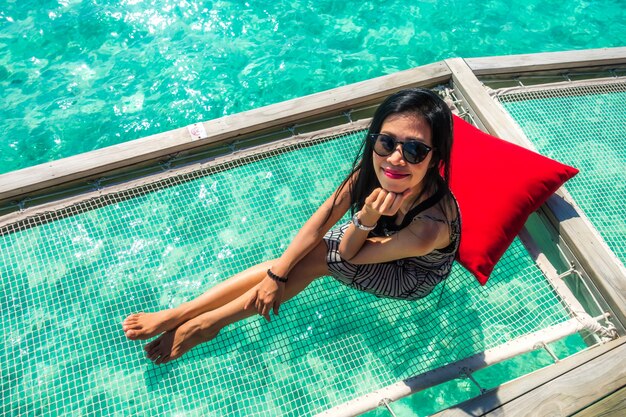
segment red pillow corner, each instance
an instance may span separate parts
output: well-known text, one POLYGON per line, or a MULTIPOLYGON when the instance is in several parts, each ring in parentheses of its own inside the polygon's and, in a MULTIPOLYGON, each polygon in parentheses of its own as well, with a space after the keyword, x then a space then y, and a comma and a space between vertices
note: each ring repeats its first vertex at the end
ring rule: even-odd
POLYGON ((454 115, 454 140, 451 158, 450 187, 458 202, 461 215, 461 240, 457 260, 478 279, 481 285, 485 285, 496 264, 519 232, 530 215, 536 210, 564 183, 579 172, 576 168, 571 167, 514 144, 487 134, 454 115))

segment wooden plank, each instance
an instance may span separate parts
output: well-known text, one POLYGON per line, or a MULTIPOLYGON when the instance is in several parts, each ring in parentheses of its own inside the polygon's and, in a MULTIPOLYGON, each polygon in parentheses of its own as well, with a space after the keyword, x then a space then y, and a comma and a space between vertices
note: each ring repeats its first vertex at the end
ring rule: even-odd
POLYGON ((618 47, 614 48, 606 48, 559 52, 551 52, 535 54, 527 54, 465 59, 466 63, 477 76, 500 74, 522 73, 542 71, 561 70, 622 65, 626 64, 626 47, 618 47))
MULTIPOLYGON (((563 192, 556 192, 543 207, 554 226, 597 286, 623 328, 626 324, 626 273, 615 257, 590 224, 581 217, 573 206, 564 197, 563 192)), ((452 59, 446 61, 452 72, 453 83, 468 103, 489 133, 505 139, 524 147, 532 148, 532 145, 510 117, 490 96, 465 62, 460 59, 452 59)))
MULTIPOLYGON (((569 415, 565 412, 553 414, 539 411, 541 402, 545 401, 549 406, 554 397, 563 393, 586 399, 584 404, 578 403, 575 412, 595 401, 587 392, 599 386, 603 392, 610 391, 609 385, 618 387, 626 382, 626 368, 621 365, 626 354, 626 338, 621 338, 602 345, 591 348, 540 370, 504 384, 480 396, 435 414, 430 417, 505 416, 509 417, 523 415, 531 416, 544 415, 569 415)), ((600 397, 604 395, 600 392, 596 395, 600 397)))
POLYGON ((48 163, 0 175, 0 203, 9 200, 21 199, 25 195, 80 179, 98 177, 109 171, 170 155, 179 152, 218 143, 244 135, 273 128, 282 129, 296 122, 316 116, 343 111, 373 103, 394 92, 410 86, 432 86, 449 80, 449 69, 443 62, 439 62, 303 97, 224 117, 202 123, 209 137, 195 141, 184 128, 154 135, 48 163))
POLYGON ((190 137, 186 129, 178 129, 158 134, 97 150, 19 170, 0 175, 0 202, 13 199, 19 199, 26 194, 82 178, 91 178, 119 168, 139 163, 146 160, 165 156, 184 149, 186 143, 190 142, 190 137))
POLYGON ((573 415, 572 417, 621 417, 626 415, 626 386, 613 393, 587 408, 573 415))
POLYGON ((626 345, 623 345, 599 357, 593 361, 586 363, 554 380, 533 390, 522 398, 518 398, 486 415, 490 417, 522 417, 556 415, 570 415, 585 408, 610 393, 626 385, 626 367, 624 367, 624 359, 626 355, 626 345))

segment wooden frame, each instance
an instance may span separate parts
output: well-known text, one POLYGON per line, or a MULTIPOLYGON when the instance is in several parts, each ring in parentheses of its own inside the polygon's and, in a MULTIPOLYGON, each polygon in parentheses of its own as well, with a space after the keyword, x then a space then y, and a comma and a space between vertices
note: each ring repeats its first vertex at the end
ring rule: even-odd
MULTIPOLYGON (((60 189, 146 164, 180 152, 194 152, 255 135, 275 133, 299 122, 340 115, 346 111, 375 104, 390 93, 412 86, 432 86, 443 83, 450 83, 469 106, 479 123, 490 133, 526 147, 533 147, 510 117, 488 94, 476 75, 486 75, 554 71, 558 69, 580 69, 603 66, 626 67, 626 47, 578 51, 467 59, 456 58, 373 79, 202 123, 206 136, 200 139, 193 139, 186 127, 52 162, 0 175, 0 205, 60 189)), ((568 196, 560 192, 549 200, 544 210, 584 268, 589 272, 623 327, 626 327, 626 272, 587 221, 575 214, 576 210, 568 196)))
POLYGON ((0 228, 15 223, 29 219, 55 211, 64 210, 76 205, 83 201, 123 192, 125 190, 137 188, 172 178, 195 172, 252 156, 256 156, 266 154, 275 150, 291 146, 297 143, 301 144, 352 132, 368 128, 370 118, 360 120, 333 127, 271 141, 265 144, 250 147, 232 154, 221 155, 184 164, 184 166, 169 170, 152 173, 138 177, 132 176, 120 183, 115 183, 98 189, 85 191, 79 194, 69 194, 60 198, 44 202, 36 206, 20 211, 13 211, 0 216, 0 228))

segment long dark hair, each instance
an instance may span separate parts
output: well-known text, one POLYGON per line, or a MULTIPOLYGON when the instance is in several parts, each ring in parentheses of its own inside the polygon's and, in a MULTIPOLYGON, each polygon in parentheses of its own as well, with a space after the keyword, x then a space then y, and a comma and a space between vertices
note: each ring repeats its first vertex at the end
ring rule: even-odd
POLYGON ((365 137, 354 161, 350 173, 342 183, 341 189, 347 184, 350 178, 356 174, 356 180, 351 183, 351 213, 353 214, 362 208, 366 199, 376 187, 381 187, 373 167, 373 143, 369 138, 370 134, 379 133, 386 118, 394 114, 414 114, 425 119, 431 127, 433 149, 432 153, 431 166, 427 171, 421 193, 416 197, 417 202, 423 193, 433 192, 439 182, 444 181, 446 188, 449 184, 450 159, 452 144, 452 115, 450 110, 443 100, 434 92, 420 88, 412 88, 400 91, 390 96, 377 108, 365 137))

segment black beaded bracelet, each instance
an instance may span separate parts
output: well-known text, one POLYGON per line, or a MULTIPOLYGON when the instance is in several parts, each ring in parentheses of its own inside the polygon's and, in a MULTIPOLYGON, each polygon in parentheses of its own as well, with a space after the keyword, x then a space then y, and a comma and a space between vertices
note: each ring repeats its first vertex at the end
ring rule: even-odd
POLYGON ((272 279, 278 282, 285 283, 287 282, 287 278, 281 277, 275 274, 269 269, 267 270, 267 275, 272 279))

